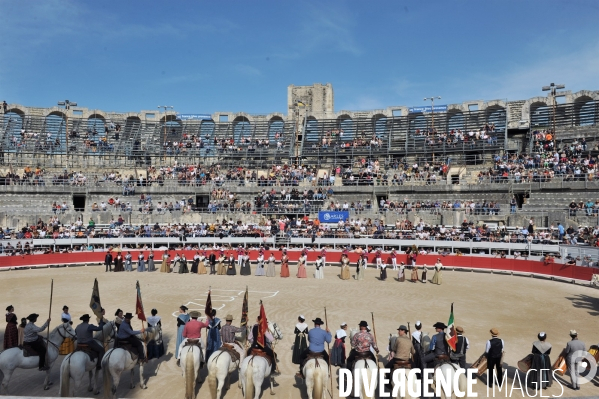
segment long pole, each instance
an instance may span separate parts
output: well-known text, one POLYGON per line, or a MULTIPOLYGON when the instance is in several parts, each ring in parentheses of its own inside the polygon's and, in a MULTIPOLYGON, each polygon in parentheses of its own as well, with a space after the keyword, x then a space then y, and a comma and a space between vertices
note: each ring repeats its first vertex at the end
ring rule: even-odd
MULTIPOLYGON (((331 351, 330 350, 330 345, 328 341, 327 344, 327 350, 329 354, 329 360, 328 365, 329 377, 331 389, 328 393, 333 397, 332 393, 333 391, 333 386, 331 370, 331 362, 330 355, 331 351)), ((325 326, 327 330, 328 328, 328 320, 326 306, 324 307, 325 319, 325 326)))
MULTIPOLYGON (((374 314, 372 311, 371 314, 372 322, 373 326, 374 340, 376 345, 378 346, 376 335, 376 331, 374 319, 374 314)), ((377 367, 379 367, 380 369, 379 363, 379 359, 378 355, 376 356, 377 362, 377 367)))
MULTIPOLYGON (((51 281, 51 291, 49 309, 49 314, 48 319, 51 319, 51 313, 53 297, 53 278, 51 281)), ((47 340, 49 343, 50 328, 50 324, 48 321, 47 332, 47 340)))

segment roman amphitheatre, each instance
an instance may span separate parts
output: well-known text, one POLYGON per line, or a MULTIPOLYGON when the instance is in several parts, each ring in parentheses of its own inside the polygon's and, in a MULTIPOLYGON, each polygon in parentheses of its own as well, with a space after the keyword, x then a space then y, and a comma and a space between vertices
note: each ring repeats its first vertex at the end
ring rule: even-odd
MULTIPOLYGON (((364 112, 335 111, 331 84, 288 87, 288 114, 251 115, 244 113, 184 114, 150 111, 112 113, 80 107, 37 108, 8 103, 2 114, 0 174, 0 224, 2 228, 0 299, 5 306, 12 304, 19 319, 31 313, 48 314, 51 283, 54 279, 52 326, 57 326, 62 305, 68 305, 75 322, 87 312, 95 277, 99 281, 102 303, 110 317, 117 308, 135 312, 136 284, 139 280, 146 312, 155 307, 162 318, 166 355, 144 367, 148 390, 129 389, 126 376, 118 388, 117 397, 183 397, 184 383, 175 359, 176 313, 181 304, 203 311, 209 287, 219 318, 231 313, 239 323, 244 290, 249 287, 249 321, 255 320, 262 299, 269 320, 277 323, 285 336, 276 345, 281 375, 276 377, 275 398, 307 398, 305 387, 294 376, 298 367, 291 363, 294 326, 298 315, 324 318, 325 306, 331 331, 344 322, 355 329, 361 320, 373 321, 382 356, 387 354, 387 340, 400 324, 423 322, 423 331, 434 334, 433 323, 447 322, 453 302, 455 319, 470 342, 466 363, 473 363, 484 351, 490 328, 497 328, 505 344, 504 363, 511 381, 521 359, 528 355, 539 331, 547 332, 553 362, 569 339, 568 331, 575 329, 587 348, 598 343, 599 294, 592 282, 598 273, 597 228, 599 187, 596 169, 599 91, 563 92, 566 102, 557 104, 551 95, 515 101, 471 101, 428 108, 392 107, 364 112), (159 273, 161 255, 168 247, 171 257, 185 253, 190 264, 196 252, 222 247, 225 254, 234 253, 240 245, 250 250, 252 276, 159 273), (409 265, 409 251, 417 251, 417 266, 428 264, 428 280, 438 257, 443 264, 442 285, 409 281, 399 282, 391 265, 391 254, 409 265), (289 248, 291 277, 273 277, 254 277, 259 246, 280 260, 282 248, 289 248), (133 273, 105 273, 104 254, 117 248, 132 255, 133 273), (357 247, 365 248, 369 265, 364 280, 354 280, 357 247), (296 279, 296 261, 302 248, 308 249, 308 279, 296 279), (151 251, 155 253, 156 271, 136 273, 140 253, 147 259, 151 251), (342 250, 350 253, 352 279, 339 279, 342 250), (313 278, 315 259, 326 250, 327 266, 322 280, 313 278), (381 282, 375 259, 380 249, 389 277, 381 282)), ((17 370, 10 381, 9 394, 23 396, 58 396, 60 357, 50 373, 54 384, 47 392, 42 389, 43 374, 33 370, 17 370)), ((570 378, 563 376, 563 397, 591 397, 599 392, 597 376, 578 391, 569 389, 570 378)), ((226 398, 241 398, 236 372, 226 398)), ((210 397, 205 383, 196 387, 198 399, 210 397)), ((556 383, 546 393, 561 396, 560 385, 556 383)), ((484 382, 480 380, 475 390, 486 397, 484 382)), ((81 388, 77 396, 94 396, 81 388)))

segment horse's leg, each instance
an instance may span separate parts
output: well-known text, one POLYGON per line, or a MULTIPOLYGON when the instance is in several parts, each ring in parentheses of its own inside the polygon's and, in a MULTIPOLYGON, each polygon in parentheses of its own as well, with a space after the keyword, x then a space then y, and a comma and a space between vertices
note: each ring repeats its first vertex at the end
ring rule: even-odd
MULTIPOLYGON (((94 395, 98 395, 100 392, 99 386, 98 383, 98 377, 100 373, 99 370, 95 370, 93 371, 94 375, 93 389, 94 395)), ((94 367, 95 369, 95 366, 94 367)))
POLYGON ((3 370, 2 372, 4 375, 1 386, 0 390, 0 394, 4 395, 8 395, 8 387, 10 379, 14 371, 15 370, 3 370))
MULTIPOLYGON (((143 365, 141 362, 139 365, 140 387, 140 388, 145 389, 147 389, 147 387, 144 381, 143 366, 143 365)), ((132 369, 132 373, 133 371, 135 369, 132 369)))
POLYGON ((88 392, 94 391, 93 390, 94 386, 93 385, 93 372, 91 369, 88 373, 89 379, 88 392))
MULTIPOLYGON (((273 384, 274 384, 274 378, 273 376, 269 376, 270 388, 270 393, 271 395, 275 395, 273 384)), ((257 391, 258 393, 258 390, 257 391)))
POLYGON ((134 389, 135 388, 134 379, 134 366, 131 370, 130 377, 130 389, 134 389))
POLYGON ((44 382, 44 390, 46 390, 50 389, 50 385, 52 385, 52 383, 50 380, 50 373, 51 367, 49 367, 49 368, 46 372, 46 376, 44 382))

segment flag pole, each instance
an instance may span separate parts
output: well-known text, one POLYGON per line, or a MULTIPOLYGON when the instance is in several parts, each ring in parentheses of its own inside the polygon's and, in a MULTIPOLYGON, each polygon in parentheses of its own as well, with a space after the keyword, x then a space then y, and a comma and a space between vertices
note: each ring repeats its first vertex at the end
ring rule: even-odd
MULTIPOLYGON (((333 398, 333 393, 332 395, 333 389, 333 384, 331 370, 331 357, 330 344, 331 343, 327 342, 327 349, 329 356, 328 369, 329 373, 329 377, 331 389, 328 393, 332 396, 330 397, 333 398)), ((324 307, 325 321, 325 326, 327 330, 328 328, 328 320, 326 306, 324 307)))
MULTIPOLYGON (((51 319, 51 313, 53 297, 53 278, 51 281, 51 291, 49 307, 49 314, 48 319, 51 319)), ((48 322, 47 331, 47 342, 49 342, 50 328, 50 322, 48 322)))
MULTIPOLYGON (((371 312, 371 316, 372 320, 374 337, 375 344, 378 346, 376 335, 376 331, 374 319, 374 314, 375 313, 371 312)), ((377 363, 377 367, 380 368, 379 363, 379 357, 377 353, 376 357, 377 363)))

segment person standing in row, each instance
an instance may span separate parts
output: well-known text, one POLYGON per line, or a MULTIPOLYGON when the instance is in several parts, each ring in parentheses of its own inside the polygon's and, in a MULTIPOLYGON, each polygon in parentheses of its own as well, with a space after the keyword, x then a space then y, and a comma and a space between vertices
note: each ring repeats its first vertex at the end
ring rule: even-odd
POLYGON ((125 257, 125 271, 130 272, 132 271, 132 257, 131 252, 127 252, 127 254, 125 257))
POLYGON ((147 269, 150 272, 154 272, 155 270, 154 255, 155 257, 153 250, 149 251, 147 269))
POLYGON ((436 262, 434 268, 435 271, 431 281, 431 283, 439 285, 441 285, 442 281, 442 277, 441 270, 443 266, 440 259, 439 257, 436 262))
MULTIPOLYGON (((59 349, 59 355, 67 355, 73 352, 75 348, 75 344, 72 338, 67 336, 64 340, 59 349)), ((72 324, 72 318, 69 312, 68 306, 64 305, 62 309, 61 319, 62 323, 68 323, 72 324)))
POLYGON ((303 253, 302 254, 298 261, 298 270, 296 276, 298 278, 307 278, 306 265, 307 255, 303 253))
POLYGON ((266 277, 275 277, 276 275, 275 263, 276 261, 275 257, 273 253, 271 253, 268 259, 268 265, 266 271, 266 277))
POLYGON ((246 276, 250 276, 251 274, 251 270, 249 253, 245 253, 243 257, 243 262, 240 271, 240 275, 246 276))
POLYGON ((392 265, 392 270, 396 270, 398 269, 397 260, 397 253, 396 249, 393 249, 391 252, 390 256, 392 265))
POLYGON ((398 276, 398 281, 400 282, 404 282, 405 280, 405 266, 404 262, 401 262, 399 267, 398 276))
POLYGON ((386 281, 387 277, 387 272, 386 270, 387 264, 383 262, 380 266, 380 280, 382 281, 386 281))
POLYGON ((417 265, 413 264, 411 274, 411 281, 414 283, 418 282, 419 278, 418 277, 418 269, 417 265))
POLYGON ((350 264, 348 256, 345 254, 342 255, 341 264, 342 264, 341 269, 340 278, 343 280, 350 280, 351 276, 350 268, 349 264, 350 264))
POLYGON ((109 249, 105 256, 105 262, 104 260, 105 266, 105 272, 112 272, 112 264, 113 258, 111 252, 111 250, 109 249))
POLYGON ((115 258, 114 259, 114 272, 123 272, 124 270, 123 261, 123 257, 121 252, 118 252, 115 258))
POLYGON ((14 312, 14 307, 10 304, 6 309, 6 328, 4 333, 3 350, 6 350, 19 345, 18 340, 18 329, 17 325, 19 320, 14 312))
POLYGON ((424 283, 428 282, 427 281, 427 264, 424 264, 423 267, 422 278, 421 282, 424 283))
POLYGON ((233 254, 232 252, 230 255, 228 264, 227 269, 227 275, 235 275, 237 274, 236 267, 236 263, 237 263, 233 254))
POLYGON ((487 359, 487 386, 492 387, 496 378, 499 386, 501 388, 503 372, 502 363, 502 357, 505 349, 503 339, 498 338, 499 332, 496 328, 492 328, 490 331, 492 338, 486 342, 485 355, 487 359))
POLYGON ((264 259, 264 255, 262 251, 263 250, 261 250, 258 256, 257 261, 257 266, 255 274, 255 276, 265 276, 264 259))
POLYGON ((199 259, 197 273, 198 274, 207 274, 207 270, 205 265, 207 258, 207 253, 205 250, 200 254, 199 259))
POLYGON ((289 257, 287 254, 287 250, 283 248, 283 254, 281 258, 281 268, 280 277, 285 278, 286 278, 290 277, 289 268, 289 257))
POLYGON ((216 256, 214 253, 214 251, 213 250, 209 256, 210 272, 211 275, 216 274, 216 256))
POLYGON ((140 252, 138 255, 138 259, 137 272, 145 272, 145 262, 144 257, 145 259, 143 252, 140 252))
POLYGON ((551 353, 552 345, 546 341, 547 335, 544 331, 538 334, 538 341, 533 342, 532 351, 532 361, 530 369, 530 376, 528 380, 534 383, 537 389, 546 389, 552 385, 551 361, 549 355, 551 353))
POLYGON ((292 362, 297 365, 301 365, 301 356, 308 346, 307 339, 307 335, 309 330, 308 326, 305 322, 305 317, 302 315, 298 315, 298 323, 296 324, 294 332, 295 336, 294 346, 293 347, 292 362))
POLYGON ((318 258, 315 263, 315 272, 314 277, 317 279, 323 279, 324 277, 323 268, 324 270, 324 263, 322 260, 322 256, 319 255, 318 258))
POLYGON ((580 365, 584 358, 581 354, 586 353, 586 347, 584 343, 578 339, 578 335, 576 330, 570 330, 571 341, 568 342, 566 347, 564 351, 564 355, 566 359, 567 365, 571 380, 572 388, 574 390, 580 390, 579 379, 579 374, 578 369, 580 365))
POLYGON ((161 273, 170 273, 170 269, 169 260, 170 255, 168 254, 168 250, 167 250, 163 253, 162 258, 162 262, 160 270, 161 273))

